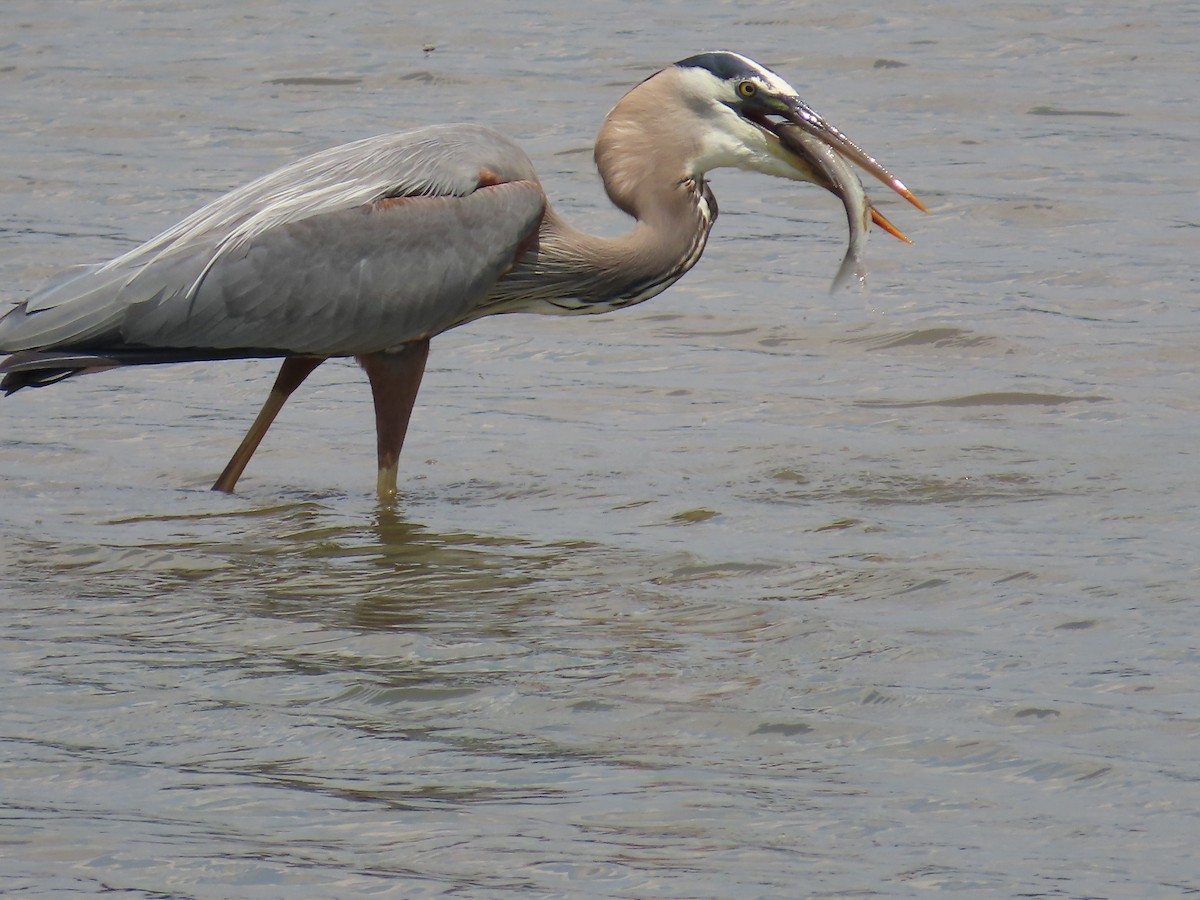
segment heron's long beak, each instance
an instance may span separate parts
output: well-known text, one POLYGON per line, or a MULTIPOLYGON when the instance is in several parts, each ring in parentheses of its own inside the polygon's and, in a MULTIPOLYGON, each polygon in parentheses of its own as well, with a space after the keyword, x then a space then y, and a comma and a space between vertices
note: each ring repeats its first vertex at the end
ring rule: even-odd
MULTIPOLYGON (((923 203, 897 178, 882 165, 797 97, 784 112, 778 113, 786 122, 795 125, 824 142, 850 161, 856 164, 900 195, 923 212, 929 212, 923 203)), ((779 137, 784 146, 791 150, 786 139, 786 128, 782 122, 772 127, 769 122, 765 126, 779 137)), ((806 164, 804 168, 812 168, 806 164)))

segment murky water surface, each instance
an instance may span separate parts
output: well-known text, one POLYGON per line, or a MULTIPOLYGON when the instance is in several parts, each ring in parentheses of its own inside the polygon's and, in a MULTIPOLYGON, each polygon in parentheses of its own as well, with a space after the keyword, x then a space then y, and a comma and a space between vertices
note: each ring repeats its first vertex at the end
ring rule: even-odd
POLYGON ((267 391, 273 366, 252 361, 109 373, 0 400, 0 719, 3 772, 1 889, 19 893, 173 897, 388 896, 758 897, 912 895, 1167 897, 1200 890, 1200 738, 1197 448, 1200 435, 1196 4, 753 4, 564 4, 546 13, 518 4, 166 3, 9 1, 0 12, 0 272, 4 301, 18 301, 61 265, 108 259, 228 188, 309 151, 378 132, 461 118, 494 124, 527 144, 559 206, 588 228, 619 229, 590 168, 590 141, 603 114, 626 88, 661 65, 710 46, 731 46, 774 66, 832 120, 898 172, 932 207, 926 218, 872 188, 886 212, 919 243, 911 249, 877 234, 869 249, 872 292, 828 295, 846 228, 837 202, 813 188, 720 171, 713 179, 723 212, 704 262, 666 296, 621 314, 584 320, 513 317, 481 322, 436 340, 393 510, 375 502, 370 394, 354 365, 327 364, 291 402, 233 498, 206 491, 267 391))

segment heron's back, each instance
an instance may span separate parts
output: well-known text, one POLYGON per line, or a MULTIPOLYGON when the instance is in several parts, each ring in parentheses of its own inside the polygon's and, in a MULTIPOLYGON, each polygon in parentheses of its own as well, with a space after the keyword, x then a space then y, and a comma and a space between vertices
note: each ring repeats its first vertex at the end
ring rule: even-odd
POLYGON ((446 125, 366 139, 311 155, 226 194, 140 246, 105 264, 77 269, 31 297, 0 320, 0 350, 176 348, 246 349, 329 355, 365 354, 442 330, 465 318, 509 266, 540 221, 545 202, 531 162, 515 144, 492 129, 471 125, 446 125))

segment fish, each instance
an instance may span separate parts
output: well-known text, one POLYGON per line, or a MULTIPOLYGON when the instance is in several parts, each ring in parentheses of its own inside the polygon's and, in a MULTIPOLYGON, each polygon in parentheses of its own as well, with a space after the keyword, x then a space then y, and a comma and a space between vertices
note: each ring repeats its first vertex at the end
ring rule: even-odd
POLYGON ((788 125, 777 128, 777 135, 784 146, 808 163, 817 184, 842 199, 849 226, 848 246, 840 267, 833 280, 830 292, 834 294, 853 278, 862 288, 867 284, 867 272, 863 253, 872 221, 901 241, 911 244, 911 240, 892 224, 883 214, 873 207, 857 174, 848 161, 832 146, 798 126, 788 125))

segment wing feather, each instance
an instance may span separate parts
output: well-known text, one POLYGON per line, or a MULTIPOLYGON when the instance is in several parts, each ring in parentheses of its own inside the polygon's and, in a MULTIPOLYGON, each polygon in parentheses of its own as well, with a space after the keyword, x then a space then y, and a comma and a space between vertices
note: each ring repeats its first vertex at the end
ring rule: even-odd
POLYGON ((316 153, 228 193, 142 245, 102 265, 83 268, 48 286, 0 319, 0 347, 7 351, 54 348, 101 349, 133 345, 148 347, 270 347, 292 352, 371 352, 358 346, 384 334, 389 341, 414 329, 430 334, 456 323, 511 264, 541 217, 545 201, 529 158, 507 138, 482 126, 450 125, 370 138, 316 153), (387 198, 414 198, 398 204, 379 203, 387 198))
MULTIPOLYGON (((312 217, 270 229, 222 255, 195 292, 158 293, 156 281, 141 289, 150 298, 130 306, 121 330, 128 343, 151 347, 276 348, 295 353, 332 356, 357 355, 391 349, 413 339, 432 336, 470 317, 485 300, 497 280, 511 268, 541 221, 545 201, 539 184, 514 182, 479 189, 464 197, 417 197, 399 204, 375 204, 312 217)), ((185 263, 183 271, 171 273, 166 281, 183 284, 190 274, 185 263)))

